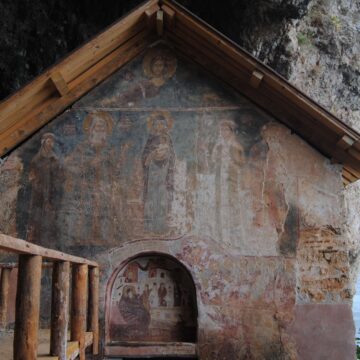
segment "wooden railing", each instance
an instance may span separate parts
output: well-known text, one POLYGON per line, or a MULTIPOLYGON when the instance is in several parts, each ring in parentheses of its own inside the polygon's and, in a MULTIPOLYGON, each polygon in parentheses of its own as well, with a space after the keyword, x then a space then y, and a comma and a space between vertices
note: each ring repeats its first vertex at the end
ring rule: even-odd
POLYGON ((85 360, 85 348, 92 344, 92 354, 98 354, 99 344, 98 310, 99 288, 99 268, 97 263, 89 260, 42 247, 7 235, 0 234, 0 250, 18 254, 18 265, 8 265, 2 267, 0 283, 0 325, 6 324, 6 317, 8 304, 10 272, 12 267, 17 266, 18 270, 13 355, 14 360, 35 360, 38 356, 37 352, 40 308, 41 275, 44 259, 51 261, 53 266, 52 279, 52 295, 50 339, 50 353, 51 359, 65 360, 74 358, 79 355, 80 360, 85 360), (68 341, 68 327, 70 327, 70 341, 68 341), (71 302, 71 312, 67 311, 71 302), (71 301, 70 300, 70 285, 71 287, 71 301))

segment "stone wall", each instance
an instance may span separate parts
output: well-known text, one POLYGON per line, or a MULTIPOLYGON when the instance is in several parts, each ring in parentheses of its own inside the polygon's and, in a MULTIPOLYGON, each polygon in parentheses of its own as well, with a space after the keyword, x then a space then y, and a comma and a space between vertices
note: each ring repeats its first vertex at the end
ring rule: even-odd
POLYGON ((342 194, 341 166, 333 164, 288 129, 257 108, 248 100, 219 83, 194 66, 183 62, 161 43, 150 49, 91 92, 13 152, 0 168, 0 202, 5 205, 0 210, 0 231, 46 246, 97 259, 101 265, 101 316, 104 335, 106 321, 105 310, 110 277, 123 262, 140 254, 159 253, 178 259, 191 273, 196 287, 198 315, 198 348, 201 359, 340 359, 353 359, 354 352, 349 275, 348 240, 343 231, 344 200, 342 194))

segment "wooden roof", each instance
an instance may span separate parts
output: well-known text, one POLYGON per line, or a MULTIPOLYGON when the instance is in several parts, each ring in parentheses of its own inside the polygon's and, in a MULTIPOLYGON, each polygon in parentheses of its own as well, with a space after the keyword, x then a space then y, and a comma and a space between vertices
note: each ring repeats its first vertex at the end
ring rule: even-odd
POLYGON ((326 156, 335 162, 343 164, 343 177, 345 185, 360 179, 360 134, 351 128, 289 83, 285 79, 257 60, 241 48, 192 14, 174 1, 166 0, 149 0, 80 48, 55 65, 17 92, 0 103, 0 156, 5 155, 105 79, 139 54, 155 41, 160 38, 166 41, 178 55, 196 63, 238 91, 286 125, 326 156))

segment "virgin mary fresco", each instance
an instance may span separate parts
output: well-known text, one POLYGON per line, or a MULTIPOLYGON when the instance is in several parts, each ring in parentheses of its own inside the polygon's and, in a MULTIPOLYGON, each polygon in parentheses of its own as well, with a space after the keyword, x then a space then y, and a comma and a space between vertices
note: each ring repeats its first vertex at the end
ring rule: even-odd
POLYGON ((145 145, 142 156, 142 160, 144 177, 144 189, 143 193, 145 230, 155 234, 167 232, 167 220, 171 205, 173 195, 174 185, 175 155, 173 144, 169 132, 173 124, 173 120, 168 112, 163 111, 159 111, 153 113, 149 118, 147 123, 150 134, 145 145))

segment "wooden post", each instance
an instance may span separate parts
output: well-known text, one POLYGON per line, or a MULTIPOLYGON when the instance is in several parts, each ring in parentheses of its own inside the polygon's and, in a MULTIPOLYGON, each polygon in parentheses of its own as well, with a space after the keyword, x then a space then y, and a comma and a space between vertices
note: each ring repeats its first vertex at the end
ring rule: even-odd
POLYGON ((87 293, 88 271, 88 266, 81 264, 74 264, 72 274, 72 296, 71 319, 71 341, 79 341, 79 356, 80 360, 85 360, 85 334, 86 328, 87 306, 87 293))
POLYGON ((1 329, 5 329, 7 325, 8 299, 9 301, 9 286, 10 282, 9 281, 11 272, 11 268, 2 268, 1 274, 0 285, 0 327, 1 329))
POLYGON ((93 334, 93 354, 96 355, 99 353, 99 318, 98 314, 99 302, 99 267, 91 267, 89 273, 89 329, 93 334))
POLYGON ((13 352, 14 354, 14 360, 33 360, 37 359, 37 345, 39 321, 40 301, 41 277, 42 261, 42 257, 37 255, 19 255, 18 280, 17 285, 16 306, 15 321, 14 344, 13 352))
POLYGON ((50 355, 57 356, 59 360, 66 360, 67 342, 68 317, 69 294, 70 266, 70 262, 55 262, 53 266, 52 281, 52 295, 51 318, 50 348, 50 355))

